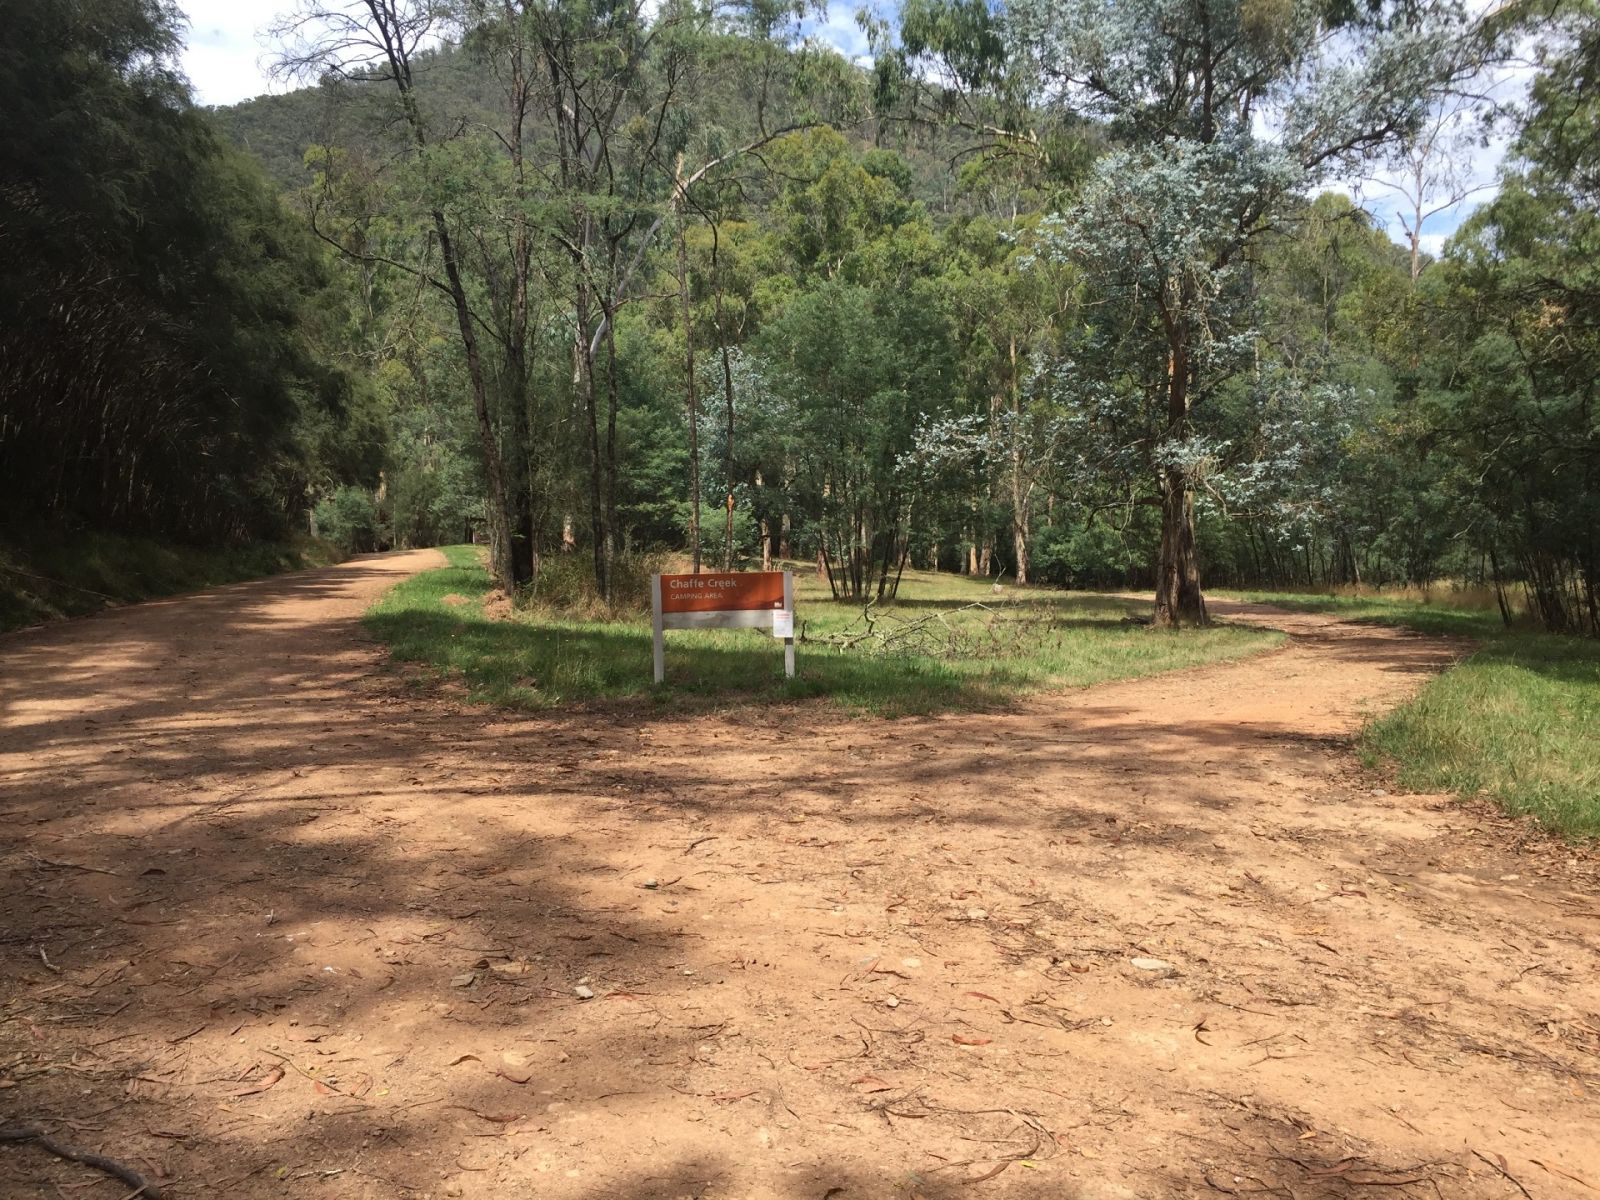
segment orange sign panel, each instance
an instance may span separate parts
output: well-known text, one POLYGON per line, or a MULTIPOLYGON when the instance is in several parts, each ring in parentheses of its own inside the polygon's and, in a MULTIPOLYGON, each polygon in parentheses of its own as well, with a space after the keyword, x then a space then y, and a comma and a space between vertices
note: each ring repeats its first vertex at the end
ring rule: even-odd
POLYGON ((743 572, 737 573, 661 574, 662 613, 711 612, 766 610, 782 610, 784 598, 784 572, 743 572))

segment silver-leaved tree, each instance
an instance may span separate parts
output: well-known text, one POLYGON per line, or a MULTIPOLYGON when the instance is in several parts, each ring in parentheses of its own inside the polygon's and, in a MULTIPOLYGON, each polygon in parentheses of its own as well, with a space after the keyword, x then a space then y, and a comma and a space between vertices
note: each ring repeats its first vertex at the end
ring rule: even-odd
POLYGON ((1412 134, 1439 98, 1474 76, 1485 45, 1459 4, 1427 0, 1012 0, 1001 8, 978 0, 908 0, 899 63, 904 77, 981 80, 995 92, 1012 127, 1002 145, 1017 145, 1017 124, 1062 114, 1100 129, 1108 147, 1050 225, 1043 254, 1073 263, 1082 274, 1094 320, 1068 368, 1040 373, 1094 411, 1079 429, 1105 429, 1139 463, 1141 501, 1160 505, 1161 532, 1156 569, 1155 625, 1169 627, 1207 623, 1195 534, 1195 498, 1220 444, 1205 422, 1207 400, 1254 360, 1256 306, 1251 252, 1290 202, 1318 183, 1358 174, 1362 161, 1412 134), (986 46, 1004 59, 994 71, 973 71, 970 57, 986 46))

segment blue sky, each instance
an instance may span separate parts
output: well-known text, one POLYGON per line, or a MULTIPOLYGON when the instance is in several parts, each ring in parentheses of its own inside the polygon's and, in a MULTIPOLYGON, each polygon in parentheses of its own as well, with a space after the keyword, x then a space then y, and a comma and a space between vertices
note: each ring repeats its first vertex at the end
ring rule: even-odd
MULTIPOLYGON (((182 63, 202 104, 228 104, 283 88, 268 79, 271 49, 263 31, 287 5, 287 0, 179 0, 191 23, 182 63)), ((807 20, 805 34, 824 40, 852 59, 863 59, 868 53, 866 38, 854 19, 859 3, 832 1, 824 18, 807 20)), ((1348 181, 1338 188, 1355 196, 1385 224, 1397 242, 1404 238, 1395 216, 1396 197, 1376 184, 1348 181)), ((1424 227, 1423 248, 1433 254, 1475 206, 1494 194, 1491 189, 1478 192, 1451 211, 1433 218, 1424 227)), ((1503 143, 1474 153, 1471 172, 1473 183, 1492 184, 1503 155, 1503 143)))

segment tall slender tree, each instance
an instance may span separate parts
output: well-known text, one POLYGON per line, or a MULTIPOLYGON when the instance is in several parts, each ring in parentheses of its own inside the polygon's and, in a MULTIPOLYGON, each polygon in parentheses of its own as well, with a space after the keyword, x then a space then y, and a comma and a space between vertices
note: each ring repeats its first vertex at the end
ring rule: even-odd
MULTIPOLYGON (((532 544, 528 522, 513 515, 521 490, 507 476, 506 459, 496 427, 490 365, 485 360, 481 330, 491 327, 474 306, 450 209, 457 182, 436 147, 432 128, 418 96, 414 65, 417 57, 455 28, 449 8, 438 0, 301 0, 300 6, 278 20, 272 31, 281 46, 278 70, 293 77, 338 80, 392 88, 411 151, 420 160, 421 204, 432 234, 432 244, 420 243, 410 263, 389 262, 419 277, 449 300, 463 354, 486 484, 492 567, 501 584, 511 591, 532 577, 532 544)), ((524 343, 517 327, 526 313, 526 258, 516 259, 508 309, 512 327, 503 329, 502 345, 514 370, 524 343)), ((348 257, 365 258, 368 252, 319 230, 323 237, 348 257)), ((514 83, 512 94, 514 127, 527 106, 527 93, 514 83)))

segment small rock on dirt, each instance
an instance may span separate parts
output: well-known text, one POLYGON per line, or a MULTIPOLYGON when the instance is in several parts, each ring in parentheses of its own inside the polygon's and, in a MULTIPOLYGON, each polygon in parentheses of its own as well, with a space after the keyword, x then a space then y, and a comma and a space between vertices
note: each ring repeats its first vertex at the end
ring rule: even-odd
POLYGON ((1145 957, 1135 957, 1130 959, 1131 965, 1140 970, 1152 972, 1174 970, 1173 964, 1160 959, 1145 957))
POLYGON ((475 973, 465 973, 451 978, 450 982, 450 986, 456 988, 464 988, 472 986, 476 979, 475 973))
POLYGON ((584 1000, 594 999, 595 994, 594 990, 585 984, 579 984, 573 989, 575 994, 579 999, 584 1000))

